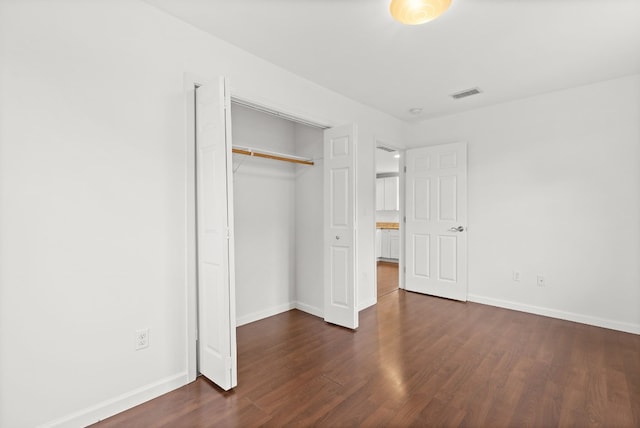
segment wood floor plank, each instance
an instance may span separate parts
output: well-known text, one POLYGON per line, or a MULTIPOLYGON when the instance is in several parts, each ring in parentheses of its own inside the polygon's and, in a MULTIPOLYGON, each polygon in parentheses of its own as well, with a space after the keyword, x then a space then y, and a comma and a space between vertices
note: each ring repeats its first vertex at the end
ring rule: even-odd
POLYGON ((461 303, 398 290, 383 296, 377 305, 360 313, 360 329, 354 332, 325 323, 322 319, 294 310, 237 328, 239 387, 226 393, 204 378, 99 423, 97 427, 187 427, 376 426, 502 427, 595 426, 640 427, 640 336, 472 303, 461 303))
POLYGON ((377 261, 377 292, 378 298, 398 290, 399 278, 398 263, 387 262, 383 261, 377 261))

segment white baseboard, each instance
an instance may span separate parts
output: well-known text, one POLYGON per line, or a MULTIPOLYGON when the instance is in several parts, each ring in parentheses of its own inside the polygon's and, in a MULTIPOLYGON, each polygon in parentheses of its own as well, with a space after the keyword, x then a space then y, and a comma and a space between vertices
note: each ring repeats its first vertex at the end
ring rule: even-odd
POLYGON ((290 302, 269 308, 249 314, 236 318, 236 325, 237 327, 256 321, 294 309, 296 307, 294 302, 290 302))
POLYGON ((519 303, 469 294, 468 300, 474 302, 524 312, 565 320, 626 332, 636 334, 640 334, 640 324, 627 323, 574 313, 519 303))
POLYGON ((321 318, 324 318, 324 313, 322 309, 297 301, 296 303, 295 301, 295 308, 299 310, 310 314, 321 318))
POLYGON ((97 422, 143 403, 180 387, 188 384, 187 373, 183 372, 172 376, 167 377, 158 381, 102 402, 79 411, 39 426, 42 428, 50 428, 83 427, 97 422))

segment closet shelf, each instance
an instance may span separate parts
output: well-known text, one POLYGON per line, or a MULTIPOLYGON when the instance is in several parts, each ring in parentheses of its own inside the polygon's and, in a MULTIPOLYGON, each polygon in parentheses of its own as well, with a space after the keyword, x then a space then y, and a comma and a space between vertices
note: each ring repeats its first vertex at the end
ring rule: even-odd
POLYGON ((268 150, 257 149, 246 147, 232 146, 232 152, 238 154, 277 160, 301 164, 308 165, 314 165, 313 161, 309 159, 297 156, 267 151, 268 150))

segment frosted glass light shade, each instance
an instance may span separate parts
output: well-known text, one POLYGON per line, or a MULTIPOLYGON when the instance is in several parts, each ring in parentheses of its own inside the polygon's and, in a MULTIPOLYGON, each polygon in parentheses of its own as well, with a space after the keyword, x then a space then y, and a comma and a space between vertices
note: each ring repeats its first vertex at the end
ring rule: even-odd
POLYGON ((437 18, 447 10, 451 4, 451 0, 392 0, 390 4, 390 12, 394 19, 404 24, 411 25, 415 25, 422 24, 437 18))

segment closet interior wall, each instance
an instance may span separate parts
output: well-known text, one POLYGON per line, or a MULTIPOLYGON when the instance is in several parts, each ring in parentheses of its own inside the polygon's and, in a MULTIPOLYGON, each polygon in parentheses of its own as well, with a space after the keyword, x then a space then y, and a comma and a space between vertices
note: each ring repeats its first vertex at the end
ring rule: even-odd
POLYGON ((322 315, 323 293, 322 220, 323 184, 322 161, 322 131, 232 103, 232 145, 309 157, 318 160, 314 166, 303 165, 237 154, 233 154, 233 171, 235 238, 236 301, 237 325, 243 325, 296 307, 316 315, 322 315))

